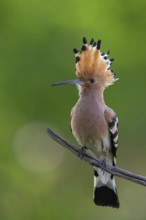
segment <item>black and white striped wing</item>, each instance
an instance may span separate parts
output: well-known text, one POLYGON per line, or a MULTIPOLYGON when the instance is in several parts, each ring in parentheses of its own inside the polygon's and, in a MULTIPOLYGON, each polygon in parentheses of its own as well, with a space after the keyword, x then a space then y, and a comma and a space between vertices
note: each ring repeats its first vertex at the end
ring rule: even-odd
POLYGON ((118 145, 118 119, 116 115, 109 124, 109 131, 111 142, 111 151, 113 155, 113 164, 115 167, 116 163, 117 149, 118 145))

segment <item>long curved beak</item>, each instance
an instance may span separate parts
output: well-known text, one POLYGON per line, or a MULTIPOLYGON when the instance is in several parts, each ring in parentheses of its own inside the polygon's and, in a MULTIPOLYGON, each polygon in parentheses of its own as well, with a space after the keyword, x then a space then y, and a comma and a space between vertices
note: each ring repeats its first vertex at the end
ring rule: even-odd
POLYGON ((58 82, 52 84, 52 86, 56 86, 68 84, 77 84, 81 85, 83 82, 81 80, 75 79, 77 80, 69 80, 58 82))

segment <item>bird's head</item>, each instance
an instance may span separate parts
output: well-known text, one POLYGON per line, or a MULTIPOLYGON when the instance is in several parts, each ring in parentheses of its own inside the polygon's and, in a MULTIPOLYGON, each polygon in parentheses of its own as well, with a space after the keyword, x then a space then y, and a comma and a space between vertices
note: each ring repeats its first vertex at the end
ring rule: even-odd
POLYGON ((94 90, 101 89, 103 90, 108 86, 112 84, 116 81, 115 76, 113 72, 110 68, 111 65, 114 60, 112 57, 112 59, 108 59, 109 51, 106 53, 100 52, 101 40, 98 40, 96 43, 92 38, 89 44, 88 44, 86 39, 84 36, 83 40, 83 44, 80 52, 76 49, 72 49, 75 55, 76 61, 76 71, 77 79, 75 80, 70 80, 59 82, 53 84, 54 86, 66 84, 75 84, 79 85, 80 89, 83 90, 94 90))

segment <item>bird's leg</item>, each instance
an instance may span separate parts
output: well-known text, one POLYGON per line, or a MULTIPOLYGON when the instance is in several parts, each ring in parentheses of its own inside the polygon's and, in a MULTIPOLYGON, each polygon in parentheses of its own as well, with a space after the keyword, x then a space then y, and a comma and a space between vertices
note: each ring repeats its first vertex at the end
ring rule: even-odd
POLYGON ((107 164, 106 157, 104 159, 100 160, 100 162, 101 168, 105 168, 107 164))
POLYGON ((100 162, 101 168, 105 168, 107 164, 107 160, 108 154, 107 152, 104 152, 104 158, 100 160, 100 162))
POLYGON ((81 147, 78 151, 78 156, 80 159, 84 159, 83 158, 86 152, 87 148, 88 147, 85 146, 81 147))

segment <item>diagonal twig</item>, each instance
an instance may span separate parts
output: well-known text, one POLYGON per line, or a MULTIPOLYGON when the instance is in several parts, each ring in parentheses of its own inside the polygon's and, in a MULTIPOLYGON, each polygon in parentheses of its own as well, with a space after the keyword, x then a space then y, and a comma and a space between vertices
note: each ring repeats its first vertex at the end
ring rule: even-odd
MULTIPOLYGON (((146 186, 146 177, 133 173, 118 167, 112 166, 108 164, 103 164, 101 160, 96 157, 92 157, 94 156, 90 154, 90 153, 86 151, 82 159, 90 164, 90 165, 102 168, 104 170, 116 176, 123 178, 141 185, 146 186)), ((62 146, 66 148, 72 152, 74 154, 79 157, 79 148, 78 148, 72 144, 65 140, 57 134, 52 130, 49 127, 47 130, 48 135, 56 142, 62 146)))

